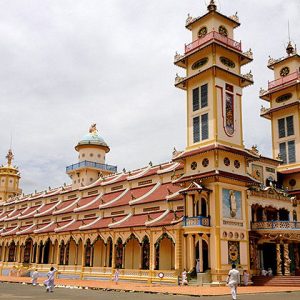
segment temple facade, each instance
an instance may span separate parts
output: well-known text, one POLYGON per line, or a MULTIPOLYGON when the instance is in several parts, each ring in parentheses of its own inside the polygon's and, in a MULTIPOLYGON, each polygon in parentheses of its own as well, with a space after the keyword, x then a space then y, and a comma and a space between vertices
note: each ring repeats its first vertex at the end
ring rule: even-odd
POLYGON ((253 274, 260 274, 261 270, 271 268, 276 275, 300 275, 300 224, 297 220, 299 214, 300 186, 300 145, 299 141, 300 57, 290 42, 284 58, 269 60, 268 67, 274 71, 275 80, 269 81, 267 90, 260 89, 260 97, 270 103, 268 108, 262 108, 260 115, 272 121, 272 158, 260 154, 256 146, 246 149, 243 143, 243 126, 242 117, 243 89, 254 83, 252 73, 242 74, 241 68, 253 60, 252 50, 243 51, 242 44, 234 40, 234 31, 240 24, 237 14, 229 17, 218 11, 216 4, 211 0, 205 14, 197 18, 187 15, 186 28, 191 31, 192 41, 184 46, 184 54, 175 53, 174 63, 186 74, 176 76, 174 85, 185 93, 187 126, 187 145, 183 151, 174 150, 169 162, 158 165, 150 164, 137 170, 118 172, 117 167, 106 163, 109 147, 93 124, 86 135, 75 146, 78 156, 78 162, 67 167, 66 172, 71 179, 71 184, 26 195, 19 189, 19 169, 12 166, 12 150, 7 154, 7 165, 0 167, 0 270, 2 275, 25 275, 35 268, 45 274, 52 265, 59 270, 59 276, 64 278, 111 279, 116 268, 120 268, 120 278, 130 280, 177 282, 178 277, 185 268, 198 282, 224 282, 233 262, 242 270, 247 270, 253 274))

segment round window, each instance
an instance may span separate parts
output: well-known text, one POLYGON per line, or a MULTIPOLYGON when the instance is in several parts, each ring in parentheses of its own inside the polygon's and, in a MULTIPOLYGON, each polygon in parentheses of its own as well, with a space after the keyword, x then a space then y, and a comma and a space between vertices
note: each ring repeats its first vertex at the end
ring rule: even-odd
POLYGON ((225 166, 229 166, 230 164, 230 160, 227 156, 225 159, 224 157, 224 162, 225 166))
POLYGON ((206 57, 204 58, 203 58, 197 61, 192 65, 192 69, 195 70, 201 67, 207 63, 208 62, 208 58, 206 57))
POLYGON ((290 73, 290 69, 287 67, 283 67, 280 71, 280 76, 284 77, 288 75, 290 73))
POLYGON ((195 170, 197 167, 197 162, 192 162, 191 167, 192 170, 195 170))
POLYGON ((204 158, 202 162, 202 166, 205 167, 207 167, 209 164, 209 160, 206 158, 204 158))
POLYGON ((234 163, 235 168, 238 168, 236 169, 240 168, 240 162, 237 160, 235 160, 234 163))
POLYGON ((228 36, 228 32, 226 28, 225 27, 221 25, 220 27, 219 25, 219 33, 224 36, 227 37, 228 36))

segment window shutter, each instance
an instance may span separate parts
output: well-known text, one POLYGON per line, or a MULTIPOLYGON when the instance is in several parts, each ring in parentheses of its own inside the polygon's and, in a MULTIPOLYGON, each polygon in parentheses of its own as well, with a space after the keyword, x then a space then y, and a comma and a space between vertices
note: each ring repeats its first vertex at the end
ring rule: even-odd
POLYGON ((287 130, 287 136, 295 135, 294 134, 294 129, 293 116, 290 116, 286 118, 287 130))
POLYGON ((201 108, 203 108, 207 106, 208 106, 208 84, 204 84, 206 85, 202 85, 201 88, 201 108))
POLYGON ((199 115, 198 117, 194 117, 193 120, 193 142, 196 143, 200 141, 200 126, 199 122, 200 120, 199 115))
POLYGON ((278 132, 279 138, 281 138, 285 137, 285 119, 283 118, 284 119, 279 119, 278 122, 278 132))
POLYGON ((282 159, 284 164, 288 163, 287 162, 286 147, 286 143, 280 143, 279 146, 280 153, 281 159, 282 159))
POLYGON ((195 88, 194 90, 193 88, 193 111, 195 111, 199 110, 199 88, 195 88))
POLYGON ((202 140, 208 139, 208 115, 207 113, 202 115, 201 116, 201 132, 202 140))
POLYGON ((296 161, 295 146, 295 141, 289 141, 288 144, 288 157, 289 163, 294 163, 296 161))

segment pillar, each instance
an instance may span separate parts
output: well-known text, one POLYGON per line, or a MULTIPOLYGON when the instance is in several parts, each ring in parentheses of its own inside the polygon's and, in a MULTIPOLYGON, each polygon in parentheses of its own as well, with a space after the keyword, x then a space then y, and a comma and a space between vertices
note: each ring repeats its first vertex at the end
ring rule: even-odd
POLYGON ((187 236, 189 235, 185 234, 183 236, 183 268, 186 269, 187 269, 187 236))
POLYGON ((122 251, 123 252, 122 255, 122 267, 124 270, 125 266, 125 250, 126 244, 123 244, 122 251))
POLYGON ((149 264, 149 270, 155 270, 155 245, 154 241, 153 232, 150 232, 150 239, 149 243, 150 243, 149 264))
POLYGON ((194 268, 195 264, 195 251, 194 236, 190 234, 189 233, 187 240, 188 238, 188 262, 187 260, 188 271, 190 271, 194 268))
POLYGON ((201 233, 199 240, 199 255, 200 269, 200 273, 203 273, 203 240, 202 235, 201 233))
POLYGON ((78 245, 76 242, 75 247, 75 263, 73 264, 77 265, 78 259, 78 245))
POLYGON ((176 239, 175 244, 175 270, 181 270, 182 268, 182 249, 181 236, 181 232, 179 228, 177 231, 176 229, 176 233, 175 235, 176 239))
POLYGON ((289 244, 285 243, 284 246, 284 275, 286 276, 290 275, 290 265, 291 261, 289 257, 289 244))
POLYGON ((94 244, 91 244, 91 248, 90 263, 90 267, 93 267, 94 261, 94 244))
POLYGON ((282 275, 282 267, 281 252, 281 247, 279 246, 281 246, 278 242, 276 245, 276 251, 277 267, 277 271, 276 269, 277 275, 282 275))
POLYGON ((42 255, 41 259, 41 263, 44 264, 44 257, 45 249, 44 244, 39 247, 41 247, 42 255))
POLYGON ((115 267, 116 254, 114 241, 113 241, 111 246, 112 248, 112 268, 116 268, 115 267))
POLYGON ((64 250, 63 263, 65 265, 66 265, 66 261, 67 251, 67 244, 65 244, 64 250))

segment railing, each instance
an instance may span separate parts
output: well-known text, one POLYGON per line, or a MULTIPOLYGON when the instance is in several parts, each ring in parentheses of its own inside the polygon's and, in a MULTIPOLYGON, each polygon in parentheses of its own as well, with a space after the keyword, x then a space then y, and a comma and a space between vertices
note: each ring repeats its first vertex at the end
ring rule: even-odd
POLYGON ((297 70, 296 72, 290 74, 284 77, 282 77, 273 81, 268 82, 268 88, 269 90, 284 84, 290 83, 299 79, 300 79, 300 74, 297 70))
POLYGON ((240 51, 242 50, 242 46, 241 43, 220 34, 218 32, 212 31, 203 37, 198 39, 187 45, 185 45, 185 54, 186 54, 195 49, 212 40, 215 40, 220 42, 227 46, 228 46, 236 50, 240 51))
POLYGON ((300 222, 282 221, 259 221, 255 222, 252 222, 251 225, 252 230, 262 230, 267 229, 265 230, 275 229, 280 230, 298 229, 296 230, 300 229, 300 222))
POLYGON ((66 167, 66 172, 67 172, 78 169, 82 167, 91 167, 99 169, 104 170, 110 171, 116 173, 117 171, 117 166, 115 166, 104 164, 88 161, 83 161, 66 167))
POLYGON ((183 226, 204 226, 209 227, 210 225, 210 218, 208 217, 197 216, 195 217, 184 217, 183 222, 183 226))

